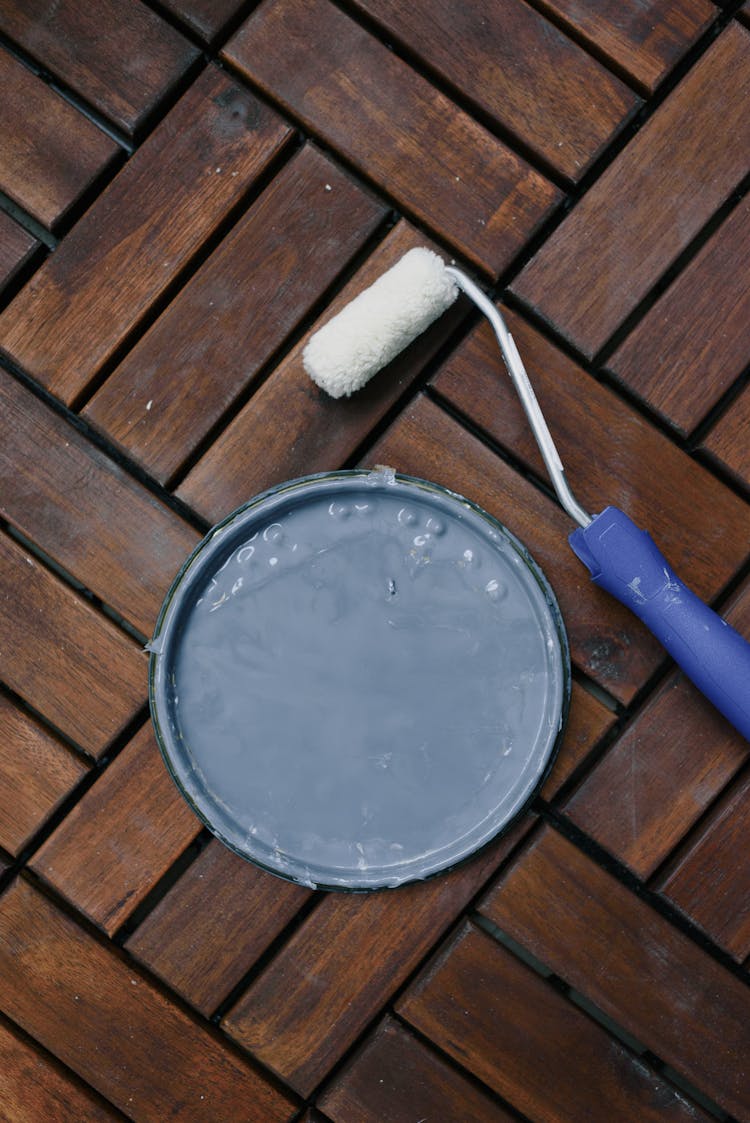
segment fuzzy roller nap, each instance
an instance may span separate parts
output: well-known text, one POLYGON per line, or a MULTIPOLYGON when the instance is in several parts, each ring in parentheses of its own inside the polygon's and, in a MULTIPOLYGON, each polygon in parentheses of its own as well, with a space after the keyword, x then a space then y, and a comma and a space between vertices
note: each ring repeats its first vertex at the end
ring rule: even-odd
POLYGON ((571 493, 560 459, 515 344, 500 313, 491 300, 468 276, 427 249, 414 249, 313 336, 304 353, 305 367, 315 382, 334 397, 355 392, 433 322, 454 301, 459 291, 464 292, 488 319, 494 331, 507 368, 531 426, 560 503, 579 527, 569 537, 571 548, 588 569, 594 581, 628 606, 653 632, 683 670, 724 715, 750 740, 750 644, 705 604, 673 572, 650 537, 622 511, 612 506, 591 517, 571 493))
POLYGON ((451 305, 458 296, 458 287, 439 256, 426 248, 415 248, 359 295, 310 339, 303 353, 303 365, 315 383, 335 398, 351 394, 362 388, 374 374, 389 363, 451 305))

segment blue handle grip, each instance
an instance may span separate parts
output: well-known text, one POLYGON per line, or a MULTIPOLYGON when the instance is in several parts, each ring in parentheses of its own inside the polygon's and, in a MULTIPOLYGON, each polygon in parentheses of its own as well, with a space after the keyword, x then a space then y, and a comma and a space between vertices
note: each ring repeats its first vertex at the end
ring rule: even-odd
POLYGON ((647 626, 696 685, 746 738, 750 741, 750 644, 696 596, 674 573, 647 532, 639 529, 625 513, 609 506, 585 528, 574 531, 568 538, 572 549, 589 570, 594 582, 605 589, 633 611, 647 626))

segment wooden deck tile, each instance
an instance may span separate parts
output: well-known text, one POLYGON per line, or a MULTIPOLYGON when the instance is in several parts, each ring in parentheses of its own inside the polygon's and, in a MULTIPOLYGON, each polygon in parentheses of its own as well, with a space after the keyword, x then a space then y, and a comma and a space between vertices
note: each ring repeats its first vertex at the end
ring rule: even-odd
POLYGON ((0 898, 0 1008, 132 1119, 160 1123, 165 1119, 263 1123, 290 1119, 295 1109, 287 1099, 138 975, 127 964, 84 931, 31 886, 20 880, 0 898))
POLYGON ((329 892, 223 1020, 224 1030, 304 1096, 309 1094, 418 963, 428 949, 476 893, 493 870, 532 824, 528 817, 520 821, 509 833, 462 867, 429 881, 366 895, 329 892))
MULTIPOLYGON (((648 878, 675 847, 747 758, 748 744, 681 674, 674 673, 597 765, 567 803, 566 812, 577 825, 642 878, 648 878)), ((742 634, 750 636, 750 584, 746 588, 727 617, 742 634)))
POLYGON ((198 55, 198 50, 145 6, 134 0, 99 0, 95 5, 63 0, 51 5, 43 0, 9 0, 0 11, 0 30, 118 126, 131 135, 198 55))
POLYGON ((162 7, 178 18, 193 32, 205 41, 213 41, 223 30, 228 22, 243 6, 243 0, 162 0, 162 7))
POLYGON ((750 1109, 750 1092, 743 1060, 750 1047, 750 994, 745 986, 651 908, 550 827, 545 829, 513 864, 481 906, 481 912, 630 1033, 731 1114, 744 1118, 750 1109))
POLYGON ((118 1111, 109 1108, 90 1091, 66 1074, 64 1069, 0 1022, 0 1070, 2 1074, 0 1085, 0 1117, 13 1123, 40 1123, 43 1119, 60 1123, 105 1123, 123 1118, 118 1111))
POLYGON ((750 775, 746 773, 718 802, 673 870, 660 881, 659 887, 666 897, 740 962, 750 953, 750 859, 746 842, 750 828, 750 775))
POLYGON ((750 386, 747 386, 730 408, 710 431, 703 443, 703 447, 711 459, 723 467, 742 484, 750 489, 750 441, 747 437, 750 433, 750 386))
POLYGON ((108 165, 119 150, 119 146, 6 51, 0 49, 0 87, 3 91, 0 107, 0 189, 46 227, 53 228, 82 194, 108 165))
POLYGON ((259 370, 369 236, 384 215, 384 209, 314 148, 306 146, 281 172, 86 407, 84 414, 160 481, 170 478, 259 370))
POLYGON ((615 720, 615 715, 583 688, 574 682, 572 688, 570 711, 565 734, 559 753, 548 778, 544 783, 541 794, 545 800, 552 800, 563 785, 584 760, 593 747, 609 729, 615 720))
POLYGON ((0 844, 15 856, 87 772, 86 765, 39 723, 5 697, 0 694, 0 844))
POLYGON ((577 181, 640 102, 631 90, 522 0, 497 0, 491 7, 472 0, 456 6, 447 0, 429 0, 407 5, 391 0, 355 0, 355 5, 379 23, 389 35, 405 45, 436 72, 540 158, 572 181, 577 181))
POLYGON ((584 1118, 659 1123, 663 1120, 708 1120, 702 1111, 693 1108, 663 1080, 560 993, 498 943, 471 924, 465 924, 399 1002, 399 1012, 419 1030, 528 1117, 558 1123, 584 1118))
POLYGON ((266 873, 233 853, 217 841, 212 840, 125 945, 132 954, 205 1015, 210 1015, 310 897, 310 891, 266 873))
POLYGON ((3 615, 3 635, 0 650, 0 679, 88 753, 99 755, 135 714, 146 698, 146 662, 137 644, 45 568, 10 537, 0 533, 0 609, 3 615))
MULTIPOLYGON (((726 489, 714 477, 629 408, 621 398, 587 374, 518 315, 503 309, 564 463, 572 489, 584 507, 597 513, 609 504, 621 507, 640 525, 647 528, 677 572, 703 597, 715 596, 740 566, 750 552, 750 508, 726 489)), ((548 477, 530 427, 500 358, 496 342, 487 324, 482 324, 443 368, 433 382, 437 390, 547 481, 548 477)))
POLYGON ((716 8, 706 0, 576 0, 539 0, 540 7, 555 17, 613 64, 623 69, 643 92, 651 92, 669 72, 701 34, 716 17, 716 8))
POLYGON ((0 212, 0 293, 26 262, 34 251, 38 244, 35 238, 3 212, 0 212))
POLYGON ((412 1123, 416 1120, 459 1120, 463 1123, 512 1123, 513 1117, 493 1100, 400 1026, 394 1019, 387 1016, 357 1055, 320 1099, 320 1105, 334 1123, 412 1123))
POLYGON ((68 424, 12 378, 0 370, 0 512, 62 566, 147 635, 151 635, 163 597, 180 566, 197 543, 199 535, 68 424), (44 449, 44 458, 40 463, 39 449, 44 449))
MULTIPOLYGON (((430 402, 422 398, 403 412, 398 420, 368 454, 367 464, 387 463, 401 472, 436 481, 480 504, 522 540, 549 579, 559 601, 568 634, 574 663, 620 700, 627 703, 664 658, 663 649, 631 613, 592 583, 566 543, 571 527, 570 519, 545 495, 430 402)), ((509 416, 516 404, 514 400, 508 407, 509 416)))
POLYGON ((73 402, 236 203, 290 136, 290 131, 278 117, 216 69, 210 66, 194 83, 161 125, 155 130, 69 236, 0 317, 0 346, 22 367, 68 404, 73 402))
POLYGON ((746 280, 750 267, 750 195, 742 201, 608 361, 607 367, 626 385, 682 433, 691 432, 750 362, 750 293, 746 280))
POLYGON ((158 752, 150 724, 142 729, 78 803, 32 859, 33 869, 110 936, 202 829, 200 822, 178 792, 158 752))
POLYGON ((313 384, 303 368, 301 354, 311 334, 413 247, 430 243, 404 220, 397 224, 299 343, 291 350, 176 490, 178 495, 212 523, 266 488, 296 476, 340 468, 423 368, 465 312, 465 306, 455 307, 445 314, 430 332, 421 337, 356 395, 335 401, 313 384))
POLYGON ((487 272, 496 275, 506 266, 560 197, 556 188, 327 0, 274 0, 255 11, 224 51, 226 58, 305 124, 360 168, 405 207, 487 272))
POLYGON ((750 147, 750 117, 743 108, 750 94, 750 34, 734 22, 726 29, 541 248, 512 285, 513 291, 587 356, 594 356, 747 173, 750 147), (734 96, 726 98, 727 82, 731 80, 734 96))

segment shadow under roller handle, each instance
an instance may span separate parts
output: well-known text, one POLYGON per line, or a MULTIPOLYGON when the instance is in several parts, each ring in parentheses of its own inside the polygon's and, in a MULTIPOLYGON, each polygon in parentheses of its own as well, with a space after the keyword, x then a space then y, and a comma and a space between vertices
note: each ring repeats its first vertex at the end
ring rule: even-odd
POLYGON ((589 570, 593 581, 619 600, 641 619, 700 690, 732 723, 750 741, 750 644, 689 589, 673 571, 648 533, 640 528, 622 511, 614 507, 608 507, 585 527, 576 530, 569 535, 569 542, 574 552, 589 570))

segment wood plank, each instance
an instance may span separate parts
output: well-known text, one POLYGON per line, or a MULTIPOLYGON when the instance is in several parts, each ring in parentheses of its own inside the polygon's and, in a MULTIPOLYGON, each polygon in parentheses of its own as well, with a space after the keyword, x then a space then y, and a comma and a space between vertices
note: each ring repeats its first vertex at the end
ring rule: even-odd
POLYGON ((544 828, 526 852, 513 864, 480 906, 482 912, 547 966, 727 1111, 743 1119, 750 1109, 750 1091, 742 1062, 750 1045, 750 994, 742 982, 714 961, 649 906, 551 828, 544 828))
POLYGON ((216 39, 225 28, 230 19, 243 7, 243 0, 162 0, 162 7, 177 17, 192 31, 203 39, 210 42, 216 39))
POLYGON ((286 356, 176 490, 178 495, 210 522, 216 522, 253 495, 287 479, 342 467, 366 436, 405 391, 466 312, 463 302, 446 312, 431 331, 420 337, 362 390, 350 398, 334 400, 312 383, 302 365, 302 352, 311 334, 413 247, 429 244, 420 232, 401 219, 308 332, 286 356))
POLYGON ((59 78, 122 129, 131 135, 200 53, 177 32, 136 0, 101 0, 95 6, 64 0, 51 5, 43 0, 5 3, 0 10, 0 29, 50 72, 59 78))
POLYGON ((0 317, 0 345, 19 365, 69 405, 76 398, 235 204, 291 136, 289 128, 270 110, 212 66, 207 68, 114 180, 62 244, 0 317))
POLYGON ((209 1016, 280 933, 310 896, 310 891, 266 873, 233 853, 217 841, 212 841, 129 939, 127 949, 202 1013, 209 1016))
POLYGON ((119 1112, 109 1108, 94 1093, 75 1081, 56 1063, 0 1022, 0 1070, 2 1074, 0 1085, 0 1117, 13 1123, 38 1123, 42 1120, 53 1120, 57 1123, 103 1123, 122 1118, 119 1112))
POLYGON ((523 541, 550 581, 558 599, 569 638, 573 662, 621 701, 628 702, 665 657, 661 648, 631 613, 588 581, 586 574, 565 541, 571 528, 569 518, 549 498, 424 397, 406 409, 367 456, 367 464, 386 463, 407 474, 430 479, 473 500, 504 524, 523 541))
POLYGON ((18 855, 29 840, 87 772, 87 766, 40 724, 5 697, 0 694, 0 844, 13 855, 18 855))
POLYGON ((701 34, 716 17, 716 9, 706 0, 538 0, 539 6, 559 20, 593 49, 625 71, 643 92, 652 92, 701 34))
MULTIPOLYGON (((642 878, 649 878, 747 759, 748 744, 681 674, 674 672, 566 803, 565 812, 578 826, 642 878)), ((750 585, 746 584, 744 591, 726 618, 743 634, 750 635, 750 585)))
POLYGON ((737 18, 749 26, 750 26, 750 0, 743 5, 741 10, 737 14, 737 18))
POLYGON ((0 189, 46 227, 53 228, 120 151, 119 146, 5 50, 0 50, 0 87, 3 91, 0 107, 0 189))
POLYGON ((0 512, 62 566, 146 635, 151 635, 161 602, 176 572, 197 543, 200 536, 75 429, 4 372, 0 371, 0 512))
POLYGON ((659 888, 674 904, 738 961, 744 960, 750 952, 750 857, 746 843, 750 829, 750 775, 746 772, 718 802, 685 852, 665 878, 660 880, 659 888))
POLYGON ((146 696, 147 663, 136 643, 29 555, 14 541, 4 534, 0 535, 0 607, 3 619, 3 635, 0 650, 0 679, 66 735, 92 755, 100 755, 138 710, 146 696))
POLYGON ((144 726, 66 817, 30 862, 33 869, 110 936, 202 829, 201 824, 176 789, 161 758, 149 723, 144 726))
POLYGON ((178 472, 186 458, 258 372, 384 217, 384 209, 309 144, 285 167, 86 407, 84 414, 161 482, 178 472))
POLYGON ((223 1029, 302 1095, 308 1096, 447 927, 473 897, 493 870, 534 822, 527 815, 505 836, 464 866, 425 882, 367 895, 328 893, 222 1021, 223 1029))
POLYGON ((640 102, 631 90, 522 0, 497 0, 490 7, 474 0, 457 5, 447 0, 425 0, 421 3, 405 5, 396 0, 355 0, 355 6, 369 15, 391 36, 399 41, 523 145, 570 180, 577 181, 640 102))
POLYGON ((570 711, 565 733, 560 749, 549 776, 542 787, 541 794, 544 799, 552 801, 561 787, 582 763, 594 746, 611 727, 615 720, 615 715, 581 686, 573 681, 570 711))
POLYGON ((28 260, 38 245, 36 239, 14 221, 4 212, 0 211, 0 293, 28 260))
MULTIPOLYGON (((747 557, 750 534, 750 509, 712 475, 634 412, 620 397, 588 375, 518 315, 503 310, 554 437, 575 494, 586 510, 601 511, 609 502, 623 508, 640 525, 649 530, 678 573, 703 597, 714 597, 747 557)), ((502 365, 497 346, 488 325, 482 324, 456 355, 451 357, 433 383, 439 391, 546 481, 548 477, 526 417, 502 365)))
POLYGON ((19 881, 0 898, 0 1008, 133 1120, 160 1123, 164 1120, 242 1120, 246 1123, 270 1123, 291 1118, 293 1104, 135 972, 129 965, 79 927, 29 884, 19 881))
POLYGON ((747 152, 750 147, 750 116, 744 110, 750 91, 750 34, 735 23, 731 23, 540 249, 511 286, 513 291, 584 354, 594 356, 747 173, 747 152), (733 97, 726 98, 727 82, 732 84, 733 97))
POLYGON ((604 1119, 660 1123, 663 1119, 707 1121, 709 1117, 689 1103, 639 1059, 546 981, 484 932, 466 922, 399 1002, 399 1012, 425 1035, 530 1118, 563 1123, 573 1119, 604 1119))
POLYGON ((463 1123, 510 1123, 515 1118, 404 1029, 392 1018, 386 1017, 353 1060, 319 1099, 319 1104, 334 1123, 412 1123, 416 1120, 459 1120, 463 1123))
POLYGON ((740 375, 750 359, 750 292, 745 280, 750 270, 750 195, 741 202, 608 361, 607 367, 619 380, 682 433, 691 431, 740 375))
POLYGON ((272 0, 261 5, 227 46, 223 55, 315 133, 321 136, 394 198, 483 269, 495 276, 506 266, 561 196, 552 185, 363 29, 326 0, 272 0))
POLYGON ((704 439, 702 447, 713 461, 723 467, 741 484, 750 487, 750 442, 747 437, 750 432, 750 386, 747 386, 704 439))

